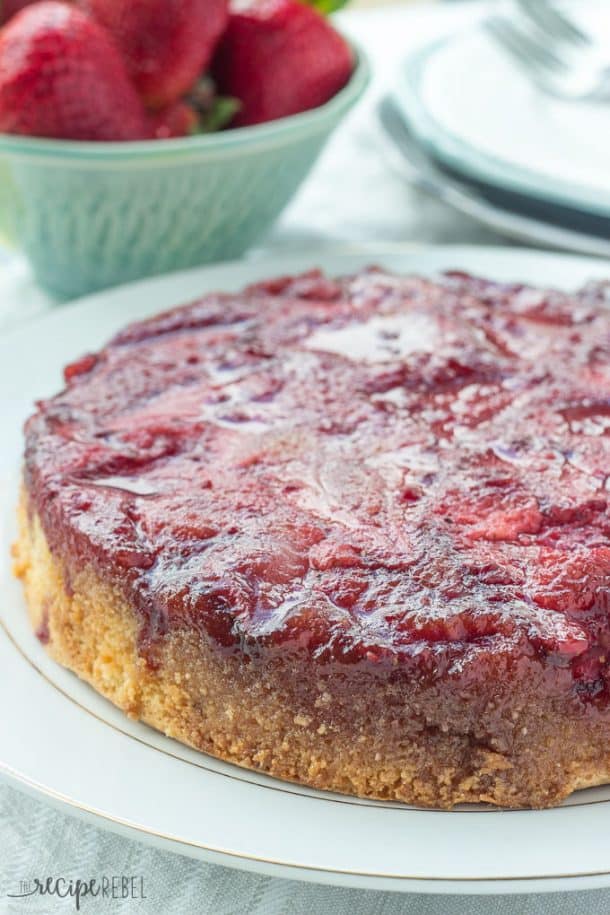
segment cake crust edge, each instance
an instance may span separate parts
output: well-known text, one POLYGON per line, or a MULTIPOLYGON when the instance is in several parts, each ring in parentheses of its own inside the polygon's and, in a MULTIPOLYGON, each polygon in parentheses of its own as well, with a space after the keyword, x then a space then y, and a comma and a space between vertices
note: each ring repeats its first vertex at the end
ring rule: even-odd
MULTIPOLYGON (((19 534, 13 549, 15 574, 22 581, 31 624, 53 659, 72 671, 129 716, 185 744, 230 763, 319 789, 376 799, 400 801, 424 807, 448 809, 459 803, 489 803, 508 808, 541 808, 555 806, 575 790, 610 783, 610 743, 607 723, 589 722, 570 708, 528 708, 528 696, 515 693, 514 706, 520 709, 513 728, 522 740, 508 739, 504 731, 497 742, 474 735, 467 727, 418 727, 409 731, 407 710, 380 721, 377 700, 384 701, 382 681, 359 685, 378 688, 379 696, 354 695, 353 730, 332 689, 333 678, 320 680, 311 666, 312 681, 307 683, 308 672, 276 659, 265 665, 221 652, 193 628, 170 631, 156 647, 155 664, 144 658, 138 646, 139 617, 120 590, 90 565, 66 577, 63 559, 52 554, 36 511, 30 511, 25 489, 18 508, 19 534)), ((396 693, 388 688, 388 706, 396 705, 396 693)))

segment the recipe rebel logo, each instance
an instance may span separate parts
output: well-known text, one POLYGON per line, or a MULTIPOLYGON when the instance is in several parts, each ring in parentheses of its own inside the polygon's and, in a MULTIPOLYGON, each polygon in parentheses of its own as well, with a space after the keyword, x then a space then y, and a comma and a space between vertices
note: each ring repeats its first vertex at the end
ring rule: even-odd
POLYGON ((17 891, 7 893, 7 897, 15 899, 41 896, 72 900, 76 911, 80 911, 83 903, 88 900, 104 901, 129 900, 146 900, 144 881, 143 876, 123 875, 105 876, 83 878, 67 878, 60 876, 50 876, 42 878, 35 878, 20 880, 17 891))

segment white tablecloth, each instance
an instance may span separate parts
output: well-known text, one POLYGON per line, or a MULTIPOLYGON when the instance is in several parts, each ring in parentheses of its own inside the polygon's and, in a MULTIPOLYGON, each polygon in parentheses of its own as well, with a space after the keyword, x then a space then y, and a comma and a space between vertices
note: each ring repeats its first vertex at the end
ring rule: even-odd
MULTIPOLYGON (((275 915, 330 913, 334 915, 371 915, 480 913, 549 915, 610 912, 610 891, 540 896, 473 897, 424 896, 366 892, 261 877, 164 853, 103 831, 57 811, 5 785, 0 785, 0 913, 57 913, 74 911, 73 900, 46 897, 10 898, 7 894, 20 892, 20 881, 49 876, 71 878, 123 874, 143 876, 145 899, 83 901, 82 912, 189 913, 275 915)), ((262 245, 266 252, 318 246, 338 241, 410 241, 503 243, 500 239, 463 217, 412 191, 389 171, 380 153, 378 134, 372 111, 374 98, 388 82, 405 48, 464 22, 473 12, 471 3, 437 7, 425 4, 420 7, 344 14, 343 24, 371 54, 377 76, 368 98, 336 134, 307 183, 262 245)), ((52 306, 47 296, 35 286, 25 261, 7 251, 0 253, 0 332, 52 306)))

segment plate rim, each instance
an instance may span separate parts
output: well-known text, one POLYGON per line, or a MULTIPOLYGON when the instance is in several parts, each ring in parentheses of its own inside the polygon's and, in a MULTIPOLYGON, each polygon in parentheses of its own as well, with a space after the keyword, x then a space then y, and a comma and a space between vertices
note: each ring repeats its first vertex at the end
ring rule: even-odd
POLYGON ((510 161, 479 150, 474 145, 446 130, 429 111, 422 97, 421 85, 425 68, 434 56, 449 46, 482 31, 480 23, 468 29, 462 29, 454 35, 431 41, 406 56, 399 66, 394 96, 422 144, 448 166, 473 179, 481 179, 500 188, 532 197, 542 202, 550 202, 610 219, 610 192, 557 179, 550 179, 541 172, 515 164, 510 161))
POLYGON ((574 892, 608 887, 610 883, 610 871, 579 872, 574 874, 504 877, 428 877, 405 875, 386 875, 370 872, 317 867, 247 855, 226 849, 213 848, 202 843, 193 843, 169 834, 160 833, 136 823, 113 816, 90 806, 78 804, 72 799, 16 772, 0 761, 0 781, 38 801, 45 800, 60 813, 80 819, 96 827, 144 844, 218 865, 268 876, 320 884, 393 892, 450 895, 495 895, 568 891, 574 892))
MULTIPOLYGON (((388 133, 382 123, 382 140, 384 154, 397 175, 423 192, 509 240, 522 246, 538 245, 541 251, 552 251, 588 257, 610 258, 610 241, 580 230, 560 227, 535 216, 519 213, 477 194, 476 188, 461 184, 458 176, 442 171, 444 165, 436 159, 417 134, 412 124, 408 123, 404 112, 398 109, 398 115, 403 118, 413 144, 418 147, 418 154, 425 158, 425 165, 420 165, 416 158, 410 158, 408 150, 398 149, 398 142, 388 133), (429 177, 427 169, 428 163, 432 171, 429 177)), ((384 98, 393 103, 397 101, 395 92, 389 91, 384 98)))
MULTIPOLYGON (((213 275, 228 270, 256 269, 266 263, 270 265, 272 277, 281 275, 281 264, 320 259, 363 257, 369 258, 434 253, 443 254, 470 255, 476 252, 512 259, 516 255, 530 259, 568 260, 597 270, 606 259, 597 255, 535 247, 531 244, 439 243, 423 241, 351 241, 313 244, 277 250, 262 248, 242 258, 233 258, 135 280, 77 297, 66 302, 53 302, 44 310, 0 332, 0 349, 32 328, 55 321, 64 315, 125 294, 145 293, 154 287, 209 274, 213 275), (277 263, 279 268, 274 274, 272 265, 277 263)), ((610 278, 610 260, 607 274, 610 278)))

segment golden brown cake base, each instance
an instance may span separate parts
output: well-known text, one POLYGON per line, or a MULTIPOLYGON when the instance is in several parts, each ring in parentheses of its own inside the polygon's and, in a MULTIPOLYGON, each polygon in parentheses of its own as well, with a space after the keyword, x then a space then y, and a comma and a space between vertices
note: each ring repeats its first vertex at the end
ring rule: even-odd
POLYGON ((322 789, 443 808, 462 802, 488 802, 508 807, 544 807, 556 804, 573 790, 610 781, 607 728, 565 705, 538 702, 536 673, 499 685, 503 699, 500 712, 491 694, 485 702, 463 691, 440 702, 433 688, 405 695, 402 688, 351 673, 350 686, 312 666, 290 670, 290 662, 279 657, 256 663, 234 655, 225 656, 192 631, 172 632, 159 644, 154 668, 138 654, 138 618, 121 593, 105 583, 91 567, 70 573, 70 585, 67 589, 61 562, 51 554, 36 515, 29 518, 24 499, 20 511, 20 536, 15 548, 15 573, 22 579, 33 626, 48 639, 47 648, 54 659, 77 674, 124 711, 176 739, 230 762, 322 789))

